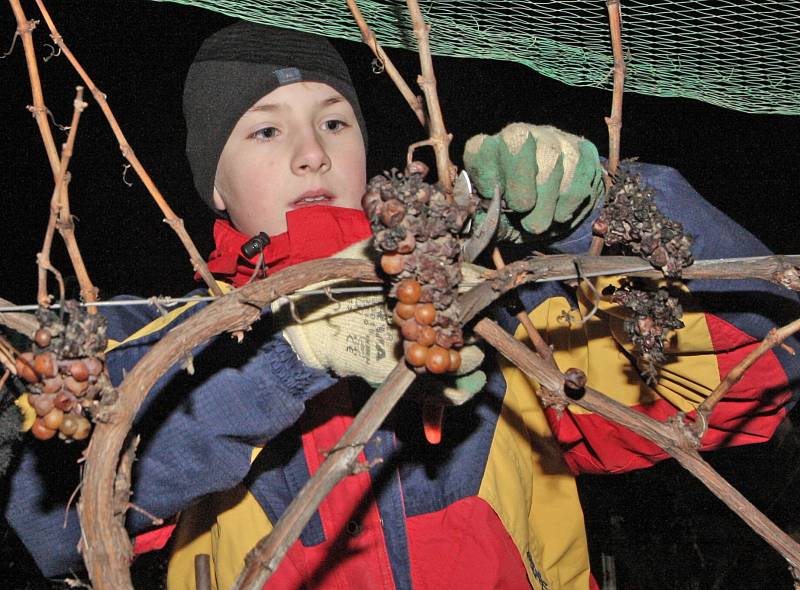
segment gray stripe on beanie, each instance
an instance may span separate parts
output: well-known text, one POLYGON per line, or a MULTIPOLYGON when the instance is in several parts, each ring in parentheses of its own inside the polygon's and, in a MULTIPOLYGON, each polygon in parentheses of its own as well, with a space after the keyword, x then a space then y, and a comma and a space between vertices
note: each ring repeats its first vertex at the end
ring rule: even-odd
POLYGON ((186 150, 196 189, 205 202, 213 209, 213 189, 218 161, 227 140, 240 117, 261 98, 279 86, 302 81, 326 83, 341 94, 352 106, 366 145, 367 137, 365 125, 346 65, 329 41, 323 37, 286 29, 279 29, 247 22, 238 22, 219 31, 205 40, 189 70, 184 87, 183 108, 187 126, 186 150))

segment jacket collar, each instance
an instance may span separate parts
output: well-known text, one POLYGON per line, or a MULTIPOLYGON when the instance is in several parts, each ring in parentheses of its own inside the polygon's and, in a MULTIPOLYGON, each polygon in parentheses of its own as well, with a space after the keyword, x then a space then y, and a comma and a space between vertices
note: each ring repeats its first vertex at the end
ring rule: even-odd
POLYGON ((241 246, 251 238, 235 229, 227 220, 219 219, 215 222, 214 231, 215 248, 208 258, 209 269, 216 278, 239 287, 247 283, 253 275, 257 279, 297 263, 331 256, 354 243, 372 236, 370 225, 363 211, 354 209, 318 205, 290 211, 286 215, 287 231, 276 236, 270 236, 270 243, 263 249, 263 269, 256 269, 259 257, 246 258, 241 251, 241 246))

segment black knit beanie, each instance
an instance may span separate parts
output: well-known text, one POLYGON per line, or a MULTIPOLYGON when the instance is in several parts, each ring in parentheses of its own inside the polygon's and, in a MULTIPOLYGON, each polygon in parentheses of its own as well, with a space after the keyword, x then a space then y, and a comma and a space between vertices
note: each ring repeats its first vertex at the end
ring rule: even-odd
POLYGON ((247 22, 238 22, 215 33, 204 41, 189 70, 184 88, 183 108, 187 126, 186 151, 193 175, 195 187, 203 199, 211 208, 219 213, 213 205, 213 191, 217 165, 226 141, 241 116, 261 98, 280 86, 303 81, 326 83, 341 94, 352 106, 366 145, 367 137, 365 125, 346 65, 328 40, 320 36, 247 22))

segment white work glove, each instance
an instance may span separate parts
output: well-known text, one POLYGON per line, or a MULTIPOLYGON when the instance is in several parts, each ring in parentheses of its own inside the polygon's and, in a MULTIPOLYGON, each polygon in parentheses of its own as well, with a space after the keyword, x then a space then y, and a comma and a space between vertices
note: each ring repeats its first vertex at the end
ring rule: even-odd
MULTIPOLYGON (((330 370, 341 377, 358 376, 373 385, 381 384, 403 356, 402 338, 397 327, 391 323, 391 314, 387 313, 385 297, 380 293, 372 294, 334 294, 335 302, 325 295, 293 297, 294 315, 288 302, 280 300, 273 304, 273 310, 287 340, 303 363, 309 367, 330 370)), ((457 375, 473 373, 483 361, 483 352, 477 346, 466 346, 461 351, 462 363, 457 375)), ((351 246, 334 256, 335 258, 376 259, 377 255, 372 248, 372 240, 368 239, 351 246)), ((458 377, 452 395, 452 403, 462 402, 471 397, 458 390, 458 377)), ((328 286, 346 286, 344 281, 329 281, 308 287, 318 289, 328 286)), ((471 374, 469 381, 470 390, 479 384, 471 374)), ((481 389, 486 380, 484 375, 478 390, 469 392, 473 394, 481 389)))

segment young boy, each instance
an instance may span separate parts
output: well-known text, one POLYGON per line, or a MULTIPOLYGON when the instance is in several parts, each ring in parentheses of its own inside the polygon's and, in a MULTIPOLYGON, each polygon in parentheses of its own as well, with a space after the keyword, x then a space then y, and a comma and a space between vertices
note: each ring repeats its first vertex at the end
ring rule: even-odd
MULTIPOLYGON (((489 357, 482 368, 490 375, 484 389, 463 405, 447 409, 443 441, 435 446, 424 441, 417 402, 404 399, 365 448, 362 458, 371 469, 344 479, 325 500, 266 587, 273 588, 331 588, 588 589, 593 583, 573 472, 624 472, 665 458, 663 451, 595 416, 571 409, 560 415, 541 408, 533 384, 516 369, 489 357)), ((375 338, 377 322, 351 322, 345 334, 293 331, 267 314, 241 347, 222 337, 195 354, 194 377, 174 368, 155 385, 137 421, 145 440, 139 450, 133 502, 161 518, 182 511, 169 574, 169 588, 194 588, 193 555, 210 554, 214 588, 230 587, 246 553, 270 529, 340 437, 371 390, 367 383, 397 359, 379 362, 375 345, 365 354, 329 354, 343 337, 375 338)), ((237 287, 258 273, 258 256, 243 256, 242 246, 262 231, 271 237, 262 254, 269 274, 305 260, 330 256, 371 235, 359 202, 365 186, 365 125, 345 66, 330 45, 319 37, 240 22, 206 39, 190 70, 184 91, 188 155, 199 196, 223 215, 213 228, 217 246, 208 263, 213 273, 237 287)), ((694 408, 771 327, 800 312, 794 295, 756 281, 692 281, 690 287, 707 312, 689 306, 669 349, 669 358, 652 387, 636 372, 632 349, 614 316, 601 312, 583 322, 562 320, 576 305, 588 310, 568 287, 553 283, 519 290, 522 302, 553 349, 559 366, 583 368, 592 386, 657 419, 694 408), (719 294, 733 291, 739 306, 726 306, 719 294)), ((554 252, 586 253, 601 198, 596 150, 585 140, 547 128, 515 124, 495 136, 474 138, 467 144, 466 166, 484 194, 497 181, 504 187, 506 202, 517 211, 522 232, 542 234, 556 227, 575 228, 550 246, 554 252)), ((74 510, 62 531, 63 502, 49 500, 45 471, 56 469, 51 454, 29 448, 14 475, 6 515, 48 577, 76 567, 79 530, 74 510)), ((777 349, 761 359, 715 410, 702 448, 768 439, 787 410, 799 362, 777 349)), ((704 201, 673 169, 642 164, 635 167, 657 191, 659 207, 696 237, 696 259, 767 254, 762 244, 704 201)), ((197 303, 158 318, 135 307, 109 313, 109 369, 116 382, 171 326, 203 308, 197 303)), ((131 532, 143 532, 150 524, 139 513, 130 513, 131 532)), ((519 326, 507 311, 496 309, 498 320, 512 332, 519 326)), ((152 534, 136 540, 140 550, 160 544, 152 534)))

